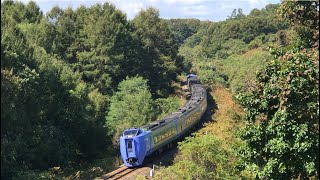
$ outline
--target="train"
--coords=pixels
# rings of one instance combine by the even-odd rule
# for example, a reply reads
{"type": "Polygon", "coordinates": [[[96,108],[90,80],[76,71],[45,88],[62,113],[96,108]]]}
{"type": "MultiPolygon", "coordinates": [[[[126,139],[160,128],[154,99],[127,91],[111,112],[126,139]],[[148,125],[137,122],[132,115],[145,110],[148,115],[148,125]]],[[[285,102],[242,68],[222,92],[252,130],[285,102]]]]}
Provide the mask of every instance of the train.
{"type": "Polygon", "coordinates": [[[188,74],[186,78],[186,85],[190,95],[188,98],[188,102],[182,107],[178,111],[174,112],[160,120],[155,121],[138,128],[134,127],[126,129],[122,134],[119,141],[120,143],[120,152],[125,166],[130,167],[142,166],[145,157],[149,156],[154,153],[162,151],[166,146],[171,145],[175,141],[182,137],[194,126],[199,122],[205,112],[207,108],[207,93],[205,88],[203,84],[201,84],[196,74],[188,74]]]}

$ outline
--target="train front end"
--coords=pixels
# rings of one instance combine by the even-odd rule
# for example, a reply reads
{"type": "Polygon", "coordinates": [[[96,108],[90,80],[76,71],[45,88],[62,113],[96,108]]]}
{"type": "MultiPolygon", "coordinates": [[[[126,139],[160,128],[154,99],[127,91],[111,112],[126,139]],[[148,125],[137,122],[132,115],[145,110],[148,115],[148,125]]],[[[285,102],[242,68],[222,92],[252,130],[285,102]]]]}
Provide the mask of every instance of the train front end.
{"type": "Polygon", "coordinates": [[[133,167],[138,166],[142,164],[144,159],[147,154],[147,152],[150,148],[151,135],[147,132],[142,129],[136,128],[131,128],[125,130],[120,138],[120,152],[125,166],[129,167],[133,167]]]}

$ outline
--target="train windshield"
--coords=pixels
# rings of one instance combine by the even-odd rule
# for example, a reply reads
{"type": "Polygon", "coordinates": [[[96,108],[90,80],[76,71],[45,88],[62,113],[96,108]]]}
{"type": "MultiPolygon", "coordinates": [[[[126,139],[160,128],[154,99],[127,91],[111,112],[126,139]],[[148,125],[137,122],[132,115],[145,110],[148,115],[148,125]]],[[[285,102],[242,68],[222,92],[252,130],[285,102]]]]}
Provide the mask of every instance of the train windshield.
{"type": "Polygon", "coordinates": [[[138,131],[139,130],[133,129],[135,130],[128,130],[124,131],[123,136],[126,137],[132,137],[137,135],[138,131]]]}
{"type": "Polygon", "coordinates": [[[132,145],[132,141],[128,141],[127,148],[128,148],[128,152],[131,153],[133,152],[132,145]]]}

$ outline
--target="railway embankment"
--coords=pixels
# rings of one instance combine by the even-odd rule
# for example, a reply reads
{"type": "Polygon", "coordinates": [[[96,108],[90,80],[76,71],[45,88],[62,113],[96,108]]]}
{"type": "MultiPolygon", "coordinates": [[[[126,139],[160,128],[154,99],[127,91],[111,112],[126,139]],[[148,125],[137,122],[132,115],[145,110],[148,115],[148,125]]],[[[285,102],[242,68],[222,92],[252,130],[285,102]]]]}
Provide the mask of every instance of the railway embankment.
{"type": "Polygon", "coordinates": [[[208,178],[225,174],[227,176],[232,175],[232,172],[228,172],[234,164],[236,160],[235,155],[229,150],[240,141],[235,134],[237,130],[242,126],[241,119],[244,113],[240,106],[234,101],[230,90],[222,86],[213,86],[208,95],[208,109],[202,120],[203,120],[203,125],[193,133],[191,138],[187,138],[187,140],[179,145],[177,153],[173,161],[173,165],[167,167],[163,167],[156,171],[154,179],[168,179],[168,177],[175,178],[189,177],[192,178],[208,178]],[[210,153],[209,149],[211,152],[215,151],[214,153],[210,153]]]}
{"type": "MultiPolygon", "coordinates": [[[[233,99],[230,90],[222,86],[213,86],[210,91],[208,95],[208,109],[202,120],[201,125],[191,134],[188,136],[197,136],[212,135],[220,141],[223,149],[230,149],[234,144],[237,140],[235,136],[235,132],[238,128],[242,126],[241,121],[240,121],[244,113],[242,109],[236,103],[233,99]]],[[[183,159],[183,156],[176,146],[174,148],[164,152],[160,157],[149,160],[148,165],[138,168],[140,170],[135,170],[122,176],[118,179],[151,179],[150,174],[150,170],[152,169],[152,165],[155,165],[156,169],[154,173],[156,179],[160,179],[164,177],[169,177],[172,172],[169,172],[172,167],[170,166],[175,166],[175,164],[183,159]]],[[[109,175],[113,173],[118,171],[118,169],[109,173],[109,175]]]]}

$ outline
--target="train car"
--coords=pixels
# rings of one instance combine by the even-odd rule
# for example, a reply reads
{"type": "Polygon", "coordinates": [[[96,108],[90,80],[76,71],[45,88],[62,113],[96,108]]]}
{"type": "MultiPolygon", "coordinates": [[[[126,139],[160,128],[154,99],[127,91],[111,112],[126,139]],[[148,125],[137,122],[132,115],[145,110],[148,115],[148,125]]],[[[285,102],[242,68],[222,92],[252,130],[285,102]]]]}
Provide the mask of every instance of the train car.
{"type": "Polygon", "coordinates": [[[175,141],[182,136],[187,132],[198,122],[199,122],[207,107],[207,96],[205,87],[202,85],[195,74],[189,74],[187,77],[187,86],[191,94],[188,102],[182,107],[177,111],[172,113],[161,120],[155,121],[145,125],[139,128],[132,128],[126,129],[123,133],[120,138],[120,152],[125,166],[129,167],[133,167],[138,166],[142,164],[146,156],[148,156],[155,152],[163,151],[162,150],[164,147],[170,145],[174,141],[175,141]]]}

